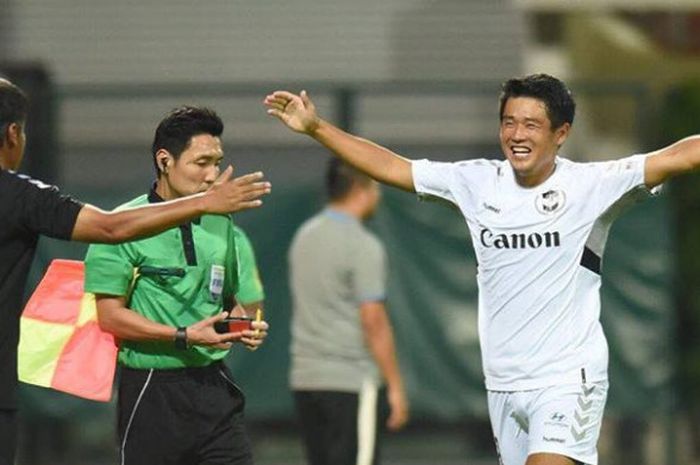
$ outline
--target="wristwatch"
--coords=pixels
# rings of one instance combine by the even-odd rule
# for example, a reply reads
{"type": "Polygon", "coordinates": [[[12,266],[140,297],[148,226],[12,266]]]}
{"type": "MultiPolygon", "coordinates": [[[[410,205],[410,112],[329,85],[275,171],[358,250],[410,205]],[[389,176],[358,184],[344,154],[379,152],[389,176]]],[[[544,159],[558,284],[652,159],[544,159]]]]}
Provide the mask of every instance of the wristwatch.
{"type": "Polygon", "coordinates": [[[186,350],[188,348],[187,339],[187,327],[178,327],[175,333],[174,344],[176,349],[182,350],[186,350]]]}

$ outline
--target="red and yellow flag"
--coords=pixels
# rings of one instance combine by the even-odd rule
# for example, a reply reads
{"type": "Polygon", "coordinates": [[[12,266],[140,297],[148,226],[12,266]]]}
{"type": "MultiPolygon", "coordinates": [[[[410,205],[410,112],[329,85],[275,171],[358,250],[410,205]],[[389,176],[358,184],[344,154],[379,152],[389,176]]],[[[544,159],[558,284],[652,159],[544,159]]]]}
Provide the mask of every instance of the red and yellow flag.
{"type": "Polygon", "coordinates": [[[114,336],[101,330],[98,324],[94,295],[83,291],[84,265],[81,261],[63,260],[53,260],[26,306],[20,320],[20,338],[18,360],[18,374],[21,382],[47,387],[92,400],[107,401],[111,400],[113,381],[116,367],[117,347],[114,336]]]}

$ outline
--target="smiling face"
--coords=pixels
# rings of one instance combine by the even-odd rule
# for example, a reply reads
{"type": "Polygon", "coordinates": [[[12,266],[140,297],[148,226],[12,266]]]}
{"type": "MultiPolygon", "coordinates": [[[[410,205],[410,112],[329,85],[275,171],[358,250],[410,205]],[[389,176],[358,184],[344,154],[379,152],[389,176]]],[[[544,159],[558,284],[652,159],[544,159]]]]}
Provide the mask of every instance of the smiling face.
{"type": "Polygon", "coordinates": [[[191,138],[189,144],[176,160],[167,150],[162,149],[156,154],[156,158],[165,166],[163,171],[159,178],[156,190],[163,199],[169,200],[207,191],[219,176],[219,168],[224,155],[220,138],[207,134],[199,134],[191,138]]]}
{"type": "Polygon", "coordinates": [[[545,104],[541,100],[530,97],[510,97],[505,103],[502,113],[499,134],[502,151],[512,166],[519,184],[525,187],[534,187],[545,181],[554,170],[556,153],[568,136],[570,124],[565,122],[558,128],[552,128],[545,104]]]}

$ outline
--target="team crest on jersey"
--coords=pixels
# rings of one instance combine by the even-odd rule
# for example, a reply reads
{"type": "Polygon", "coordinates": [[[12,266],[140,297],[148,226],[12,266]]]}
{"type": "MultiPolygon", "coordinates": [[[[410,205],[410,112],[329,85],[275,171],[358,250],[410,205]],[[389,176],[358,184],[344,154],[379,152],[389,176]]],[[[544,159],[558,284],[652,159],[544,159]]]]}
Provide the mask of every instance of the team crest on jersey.
{"type": "Polygon", "coordinates": [[[556,212],[562,208],[565,204],[566,198],[565,193],[561,190],[555,190],[551,189],[538,195],[535,200],[535,206],[540,213],[548,215],[556,212]]]}

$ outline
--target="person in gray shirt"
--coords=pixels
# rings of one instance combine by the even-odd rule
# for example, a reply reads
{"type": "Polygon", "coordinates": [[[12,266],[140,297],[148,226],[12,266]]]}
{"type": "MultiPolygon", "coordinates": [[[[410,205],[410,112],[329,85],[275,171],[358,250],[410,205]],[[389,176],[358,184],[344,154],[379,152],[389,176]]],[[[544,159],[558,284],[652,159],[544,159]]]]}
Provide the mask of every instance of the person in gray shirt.
{"type": "Polygon", "coordinates": [[[379,463],[379,439],[385,427],[391,430],[399,430],[408,421],[408,405],[396,357],[392,329],[385,307],[386,255],[383,245],[376,236],[363,226],[362,222],[372,216],[380,200],[380,188],[374,180],[336,159],[332,159],[327,172],[326,184],[329,200],[325,209],[305,222],[296,233],[289,252],[290,280],[293,302],[290,382],[301,424],[309,465],[366,465],[379,463]]]}

